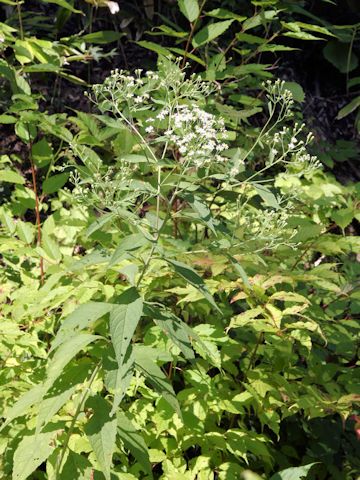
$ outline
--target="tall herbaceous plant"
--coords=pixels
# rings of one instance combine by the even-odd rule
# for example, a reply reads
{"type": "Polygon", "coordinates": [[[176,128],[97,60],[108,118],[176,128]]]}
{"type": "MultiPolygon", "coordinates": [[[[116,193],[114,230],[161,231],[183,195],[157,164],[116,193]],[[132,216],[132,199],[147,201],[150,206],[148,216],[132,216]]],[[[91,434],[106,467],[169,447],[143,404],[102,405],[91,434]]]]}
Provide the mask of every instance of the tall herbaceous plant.
{"type": "MultiPolygon", "coordinates": [[[[124,414],[139,401],[151,403],[160,397],[173,413],[179,447],[186,422],[175,391],[182,382],[182,364],[200,359],[189,375],[204,375],[204,362],[222,372],[221,358],[214,343],[202,339],[212,324],[222,327],[222,342],[234,348],[229,330],[229,300],[207,272],[201,273],[194,261],[198,253],[211,253],[222,260],[222,272],[228,269],[241,279],[242,289],[252,289],[239,256],[247,252],[253,254],[282,246],[293,247],[295,230],[287,221],[296,203],[296,192],[282,196],[273,189],[269,174],[282,172],[289,177],[308,175],[318,168],[317,160],[306,152],[312,136],[304,133],[304,126],[294,123],[292,117],[293,97],[280,81],[264,84],[269,115],[247,149],[236,143],[236,125],[221,118],[214,107],[217,96],[222,96],[221,85],[205,83],[196,75],[191,75],[176,62],[161,57],[157,72],[136,70],[133,75],[123,71],[113,71],[103,84],[95,85],[88,96],[109,136],[121,126],[121,132],[117,137],[116,158],[102,157],[75,137],[68,151],[74,166],[72,194],[77,201],[96,213],[97,219],[89,228],[89,235],[109,228],[115,230],[116,248],[105,253],[100,250],[89,260],[104,266],[104,289],[110,281],[107,272],[112,269],[118,273],[112,295],[104,301],[84,303],[62,321],[51,345],[51,354],[42,383],[36,385],[9,409],[4,428],[31,408],[33,415],[29,432],[19,443],[14,455],[14,480],[26,479],[47,457],[49,478],[61,478],[81,448],[75,446],[77,436],[85,432],[90,461],[110,480],[113,455],[117,450],[117,467],[123,472],[127,461],[116,445],[118,437],[132,453],[145,473],[152,475],[147,447],[137,430],[146,427],[145,415],[154,408],[147,406],[132,420],[124,414]],[[143,331],[154,323],[171,343],[170,347],[144,340],[143,331]],[[58,427],[53,417],[70,402],[68,421],[58,427]],[[175,295],[184,293],[189,308],[181,309],[175,295]],[[76,356],[86,350],[84,362],[77,363],[76,356]],[[62,386],[70,374],[71,386],[64,390],[62,386]],[[165,363],[170,365],[166,375],[160,366],[165,363]]],[[[271,464],[262,440],[248,431],[248,439],[255,443],[261,458],[271,464]]],[[[148,441],[156,441],[148,431],[148,441]]]]}

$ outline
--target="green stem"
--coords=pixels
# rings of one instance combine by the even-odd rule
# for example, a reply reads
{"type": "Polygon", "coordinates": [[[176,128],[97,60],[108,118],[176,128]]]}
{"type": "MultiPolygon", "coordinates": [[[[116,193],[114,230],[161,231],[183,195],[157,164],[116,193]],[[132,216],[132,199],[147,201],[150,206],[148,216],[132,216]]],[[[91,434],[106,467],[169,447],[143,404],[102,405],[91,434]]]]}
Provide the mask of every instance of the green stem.
{"type": "Polygon", "coordinates": [[[193,36],[198,22],[202,11],[207,1],[208,0],[203,0],[203,2],[200,7],[199,9],[199,13],[197,17],[193,23],[191,23],[191,28],[187,41],[185,49],[184,56],[183,60],[181,64],[181,68],[184,68],[186,63],[186,59],[188,55],[191,41],[192,41],[193,36]]]}
{"type": "Polygon", "coordinates": [[[22,40],[24,39],[24,34],[22,18],[21,5],[21,4],[20,0],[16,0],[16,4],[18,17],[19,27],[21,41],[22,40]]]}

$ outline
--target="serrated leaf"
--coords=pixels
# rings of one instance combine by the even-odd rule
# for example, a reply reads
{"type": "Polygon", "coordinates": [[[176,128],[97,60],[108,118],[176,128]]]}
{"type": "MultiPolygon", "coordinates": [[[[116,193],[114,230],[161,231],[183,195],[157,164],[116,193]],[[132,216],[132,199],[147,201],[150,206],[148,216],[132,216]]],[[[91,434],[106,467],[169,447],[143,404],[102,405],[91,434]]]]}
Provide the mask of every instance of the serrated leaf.
{"type": "Polygon", "coordinates": [[[112,212],[101,216],[100,218],[95,220],[88,228],[86,232],[86,234],[88,237],[107,224],[114,218],[115,218],[115,214],[112,212]]]}
{"type": "Polygon", "coordinates": [[[89,462],[87,458],[74,452],[69,449],[68,455],[62,469],[60,473],[59,480],[69,480],[72,478],[76,478],[76,480],[90,480],[93,470],[91,463],[89,462]]]}
{"type": "Polygon", "coordinates": [[[14,455],[12,480],[24,480],[30,476],[37,468],[40,465],[47,459],[52,452],[54,448],[51,443],[57,432],[51,431],[52,432],[41,433],[23,437],[18,445],[14,455]]]}
{"type": "Polygon", "coordinates": [[[127,351],[123,363],[119,366],[118,362],[114,362],[116,368],[106,368],[106,365],[104,365],[105,375],[105,382],[106,386],[110,392],[114,394],[114,396],[111,413],[110,414],[111,416],[115,413],[119,406],[130,384],[131,380],[133,376],[134,368],[134,357],[133,357],[131,345],[130,344],[127,351]]]}
{"type": "Polygon", "coordinates": [[[179,8],[181,12],[191,23],[195,21],[198,17],[200,13],[200,9],[199,7],[198,0],[178,0],[178,2],[179,8]]]}
{"type": "Polygon", "coordinates": [[[117,361],[121,365],[124,359],[125,355],[143,311],[143,302],[135,287],[132,287],[127,290],[119,297],[110,314],[110,334],[117,361]]]}
{"type": "Polygon", "coordinates": [[[108,402],[98,394],[97,396],[89,399],[86,403],[86,407],[93,409],[93,414],[91,418],[85,426],[85,431],[93,450],[102,472],[107,480],[111,480],[111,471],[112,459],[116,444],[115,443],[117,427],[117,421],[116,417],[112,418],[110,416],[110,406],[108,402]]]}
{"type": "Polygon", "coordinates": [[[82,36],[82,40],[83,40],[88,43],[101,44],[106,44],[114,42],[119,40],[124,34],[124,33],[113,31],[104,30],[104,31],[93,32],[82,36]]]}
{"type": "Polygon", "coordinates": [[[184,199],[187,201],[194,211],[199,217],[210,229],[216,236],[217,234],[214,223],[214,219],[208,206],[197,196],[189,194],[188,195],[184,195],[184,199]]]}
{"type": "Polygon", "coordinates": [[[227,30],[233,22],[235,20],[227,20],[219,22],[212,23],[204,27],[198,32],[195,35],[192,41],[194,48],[204,45],[210,42],[215,39],[227,30]]]}
{"type": "Polygon", "coordinates": [[[125,446],[131,453],[134,457],[144,468],[146,472],[152,476],[151,471],[151,466],[150,462],[148,449],[145,442],[143,438],[140,434],[135,428],[133,424],[123,412],[118,412],[117,417],[118,430],[118,434],[125,446]]]}
{"type": "Polygon", "coordinates": [[[110,314],[110,331],[111,339],[119,369],[117,373],[117,390],[114,401],[113,407],[111,411],[111,415],[114,413],[120,402],[125,390],[127,375],[127,369],[132,368],[133,362],[131,358],[131,354],[128,350],[134,333],[143,312],[143,302],[134,286],[127,290],[119,297],[110,314]],[[123,380],[125,385],[120,384],[123,380]]]}

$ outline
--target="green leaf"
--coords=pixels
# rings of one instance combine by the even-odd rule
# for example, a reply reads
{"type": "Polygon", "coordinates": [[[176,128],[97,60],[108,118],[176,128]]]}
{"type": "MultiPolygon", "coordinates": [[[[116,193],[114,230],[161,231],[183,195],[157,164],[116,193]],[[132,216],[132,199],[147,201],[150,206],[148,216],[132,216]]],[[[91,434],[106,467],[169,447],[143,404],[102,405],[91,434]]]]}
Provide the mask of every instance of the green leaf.
{"type": "Polygon", "coordinates": [[[270,478],[270,480],[300,480],[307,476],[310,470],[316,463],[312,463],[307,465],[298,467],[294,467],[283,470],[277,473],[270,478]]]}
{"type": "Polygon", "coordinates": [[[266,11],[262,11],[258,14],[246,20],[243,24],[243,30],[244,32],[251,29],[258,27],[258,26],[266,24],[267,22],[272,20],[276,17],[278,12],[275,10],[270,10],[266,11]]]}
{"type": "Polygon", "coordinates": [[[133,456],[144,468],[146,472],[152,476],[151,471],[151,466],[149,458],[149,453],[145,442],[142,436],[138,432],[135,428],[132,422],[128,418],[124,412],[119,411],[117,415],[118,433],[126,448],[130,451],[133,456]]]}
{"type": "Polygon", "coordinates": [[[43,193],[47,194],[51,194],[57,192],[60,188],[64,186],[67,181],[69,177],[69,173],[61,173],[52,176],[47,179],[43,182],[42,189],[43,193]]]}
{"type": "Polygon", "coordinates": [[[270,190],[269,188],[263,185],[259,184],[254,184],[253,186],[256,191],[260,197],[261,197],[265,204],[266,205],[275,209],[279,209],[281,207],[280,206],[275,196],[270,190]]]}
{"type": "Polygon", "coordinates": [[[36,430],[38,432],[47,425],[58,411],[71,397],[75,392],[78,385],[86,380],[87,376],[89,376],[93,367],[91,363],[85,359],[82,363],[78,363],[65,369],[64,373],[59,377],[50,390],[42,400],[39,406],[39,411],[36,430]]]}
{"type": "Polygon", "coordinates": [[[226,9],[222,8],[216,8],[205,14],[209,16],[221,19],[232,19],[236,20],[240,22],[244,21],[248,17],[242,16],[240,16],[226,9]]]}
{"type": "Polygon", "coordinates": [[[44,137],[40,141],[33,144],[32,149],[32,157],[36,165],[41,168],[49,164],[53,157],[53,153],[52,149],[50,145],[44,137]]]}
{"type": "Polygon", "coordinates": [[[87,458],[79,454],[69,450],[67,458],[65,463],[60,473],[59,480],[68,480],[72,478],[76,478],[76,480],[88,480],[92,477],[93,469],[91,463],[87,459],[87,458]]]}
{"type": "MultiPolygon", "coordinates": [[[[144,315],[148,316],[154,320],[154,321],[174,343],[176,345],[180,348],[186,359],[193,359],[195,355],[192,347],[190,338],[192,331],[190,327],[177,317],[170,311],[164,309],[160,309],[151,305],[145,305],[144,310],[144,315]]],[[[193,331],[193,338],[197,336],[193,331]]]]}
{"type": "Polygon", "coordinates": [[[345,230],[344,229],[351,224],[354,217],[355,212],[354,212],[353,208],[345,208],[332,212],[331,217],[341,229],[345,230]]]}
{"type": "Polygon", "coordinates": [[[201,29],[194,37],[192,43],[195,48],[206,44],[213,40],[219,36],[227,30],[233,22],[235,20],[225,20],[227,21],[218,22],[210,24],[201,29]]]}
{"type": "Polygon", "coordinates": [[[16,123],[17,120],[16,117],[15,117],[11,115],[3,114],[1,115],[0,116],[0,124],[12,124],[16,123]]]}
{"type": "Polygon", "coordinates": [[[24,222],[20,220],[18,220],[16,224],[16,231],[18,236],[23,242],[27,244],[31,244],[34,240],[35,230],[33,225],[28,223],[29,222],[24,222]]]}
{"type": "Polygon", "coordinates": [[[112,364],[109,369],[105,363],[103,367],[105,372],[105,384],[107,388],[110,392],[114,394],[112,409],[110,414],[113,415],[117,409],[121,402],[130,384],[131,380],[133,376],[134,368],[134,359],[132,349],[130,344],[125,355],[123,363],[119,366],[117,362],[112,363],[117,366],[114,368],[112,364]]]}
{"type": "Polygon", "coordinates": [[[106,250],[102,249],[96,249],[96,250],[86,255],[69,266],[69,270],[73,272],[77,272],[82,270],[88,267],[105,263],[110,260],[110,256],[106,250]]]}
{"type": "MultiPolygon", "coordinates": [[[[143,312],[143,302],[135,287],[132,287],[120,295],[110,314],[110,331],[111,339],[119,369],[120,379],[126,376],[126,371],[123,370],[123,365],[128,362],[128,358],[129,354],[128,349],[135,331],[143,312]]],[[[121,392],[115,395],[114,403],[111,412],[113,415],[120,402],[124,389],[120,384],[121,392]]]]}
{"type": "Polygon", "coordinates": [[[44,386],[45,393],[49,390],[54,383],[61,374],[65,366],[83,349],[88,345],[102,337],[94,335],[86,334],[79,334],[70,338],[69,338],[57,348],[53,357],[48,364],[46,380],[44,386]]]}
{"type": "Polygon", "coordinates": [[[8,170],[0,170],[0,182],[14,183],[17,184],[24,184],[25,182],[24,178],[18,173],[14,171],[8,170]]]}
{"type": "Polygon", "coordinates": [[[131,234],[123,239],[120,244],[116,249],[113,254],[109,262],[109,267],[114,265],[123,259],[127,257],[127,252],[132,252],[139,249],[147,243],[146,238],[141,234],[131,234]]]}
{"type": "Polygon", "coordinates": [[[344,118],[350,114],[358,108],[359,108],[360,104],[360,96],[357,96],[349,103],[338,112],[337,119],[340,120],[344,118]]]}
{"type": "Polygon", "coordinates": [[[113,31],[108,31],[104,30],[106,31],[99,31],[87,34],[81,37],[83,38],[81,39],[88,43],[101,44],[106,44],[111,43],[117,41],[123,36],[124,36],[124,33],[113,31]]]}
{"type": "Polygon", "coordinates": [[[304,102],[305,98],[305,93],[301,85],[296,82],[285,82],[284,87],[291,92],[295,101],[300,102],[304,102]]]}
{"type": "Polygon", "coordinates": [[[52,344],[51,352],[66,340],[71,337],[79,336],[79,333],[103,316],[111,311],[114,305],[104,302],[90,302],[79,306],[69,315],[62,321],[60,328],[52,344]]]}
{"type": "Polygon", "coordinates": [[[110,413],[110,406],[108,402],[99,395],[96,396],[90,398],[86,403],[86,407],[93,409],[93,414],[90,420],[85,426],[85,431],[100,467],[102,472],[107,480],[111,480],[111,471],[112,459],[116,444],[115,445],[117,426],[117,417],[111,418],[110,413]]]}
{"type": "Polygon", "coordinates": [[[157,364],[155,363],[156,359],[156,350],[152,349],[152,348],[139,345],[135,345],[134,348],[135,364],[136,366],[149,382],[174,410],[179,415],[180,419],[182,417],[179,404],[172,386],[165,375],[157,364]]]}
{"type": "Polygon", "coordinates": [[[334,39],[327,43],[327,44],[323,50],[324,57],[338,69],[342,73],[348,73],[356,69],[359,63],[358,58],[352,50],[351,52],[351,44],[343,43],[334,39]],[[350,58],[348,57],[350,52],[350,58]]]}
{"type": "Polygon", "coordinates": [[[42,397],[43,393],[43,385],[36,385],[26,392],[5,412],[5,422],[1,426],[0,431],[4,429],[7,425],[15,419],[26,414],[29,408],[40,401],[42,397]]]}
{"type": "Polygon", "coordinates": [[[173,260],[174,259],[164,258],[168,263],[173,266],[177,274],[178,274],[198,290],[202,293],[202,294],[220,314],[221,311],[215,302],[211,294],[207,288],[202,278],[198,275],[196,271],[184,263],[173,260]]]}
{"type": "Polygon", "coordinates": [[[199,7],[198,0],[178,0],[178,2],[179,8],[181,12],[191,23],[195,21],[198,17],[200,13],[200,9],[199,7]]]}
{"type": "Polygon", "coordinates": [[[36,434],[28,436],[24,436],[18,445],[14,455],[12,480],[24,480],[30,476],[49,456],[52,452],[54,448],[51,444],[57,432],[51,431],[49,432],[36,434]]]}
{"type": "Polygon", "coordinates": [[[145,41],[140,41],[136,43],[142,47],[155,52],[166,57],[170,55],[170,51],[167,49],[153,42],[145,41]]]}
{"type": "Polygon", "coordinates": [[[91,236],[91,235],[114,219],[116,214],[112,212],[102,215],[102,216],[94,221],[88,228],[86,232],[87,237],[91,236]]]}
{"type": "Polygon", "coordinates": [[[197,196],[192,195],[188,193],[187,195],[183,195],[185,200],[187,201],[197,215],[198,215],[202,222],[204,222],[215,235],[216,236],[217,234],[214,223],[214,219],[209,208],[208,207],[205,202],[204,202],[197,196]]]}
{"type": "Polygon", "coordinates": [[[46,3],[52,3],[57,5],[61,7],[74,13],[78,13],[84,15],[84,13],[80,10],[75,9],[72,5],[65,0],[42,0],[46,3]]]}

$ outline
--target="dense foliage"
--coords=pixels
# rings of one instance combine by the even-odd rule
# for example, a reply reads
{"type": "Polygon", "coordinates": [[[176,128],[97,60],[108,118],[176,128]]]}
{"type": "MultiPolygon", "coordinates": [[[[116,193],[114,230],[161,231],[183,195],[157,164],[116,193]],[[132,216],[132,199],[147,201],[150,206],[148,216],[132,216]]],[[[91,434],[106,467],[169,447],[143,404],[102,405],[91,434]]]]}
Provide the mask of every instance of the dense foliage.
{"type": "Polygon", "coordinates": [[[344,162],[353,171],[352,158],[357,155],[358,45],[357,2],[318,1],[235,1],[195,0],[127,2],[52,0],[29,2],[2,0],[0,79],[1,124],[0,189],[0,357],[2,364],[0,375],[0,478],[6,480],[128,480],[133,479],[242,480],[360,479],[359,349],[360,341],[359,183],[337,181],[337,164],[344,162]],[[315,72],[304,72],[304,89],[289,58],[310,58],[333,74],[334,91],[344,88],[336,113],[339,122],[349,119],[354,135],[329,141],[309,131],[305,85],[315,72]]]}

